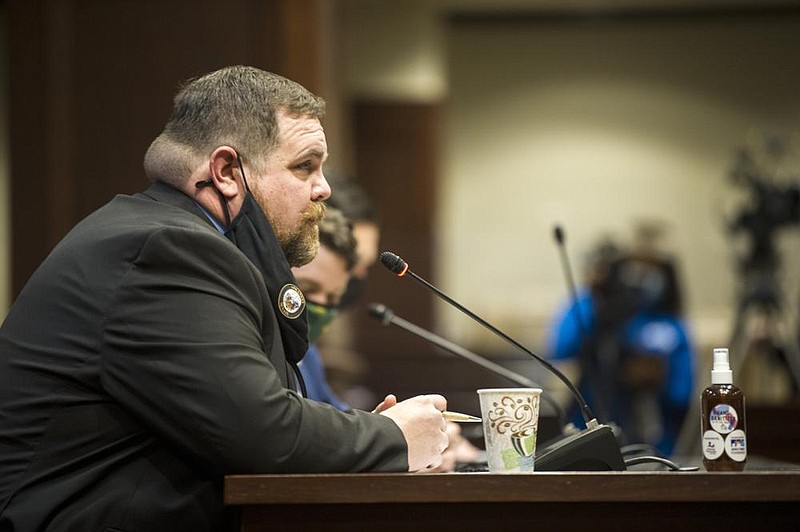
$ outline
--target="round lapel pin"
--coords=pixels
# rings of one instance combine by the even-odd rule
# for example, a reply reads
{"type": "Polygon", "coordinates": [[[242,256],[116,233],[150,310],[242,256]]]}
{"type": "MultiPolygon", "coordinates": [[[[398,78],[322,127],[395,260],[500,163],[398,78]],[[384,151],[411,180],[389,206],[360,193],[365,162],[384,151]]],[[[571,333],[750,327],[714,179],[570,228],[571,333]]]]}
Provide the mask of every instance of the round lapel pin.
{"type": "Polygon", "coordinates": [[[305,307],[305,299],[301,290],[294,284],[288,283],[282,287],[278,296],[278,307],[281,313],[286,317],[290,319],[295,319],[300,316],[305,307]]]}

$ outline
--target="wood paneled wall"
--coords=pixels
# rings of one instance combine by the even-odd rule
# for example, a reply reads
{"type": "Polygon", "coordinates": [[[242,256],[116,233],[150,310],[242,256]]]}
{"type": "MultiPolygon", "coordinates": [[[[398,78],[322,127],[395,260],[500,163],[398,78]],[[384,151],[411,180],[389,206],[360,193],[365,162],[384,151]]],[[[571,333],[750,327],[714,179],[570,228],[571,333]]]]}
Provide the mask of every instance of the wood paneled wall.
{"type": "Polygon", "coordinates": [[[14,297],[47,253],[74,224],[118,193],[131,193],[146,188],[141,161],[150,142],[160,132],[170,113],[173,94],[184,80],[227,65],[248,64],[286,75],[318,93],[321,89],[320,25],[324,24],[324,0],[231,0],[223,3],[210,0],[145,0],[134,2],[123,0],[12,0],[8,6],[9,35],[12,238],[12,293],[14,297]]]}

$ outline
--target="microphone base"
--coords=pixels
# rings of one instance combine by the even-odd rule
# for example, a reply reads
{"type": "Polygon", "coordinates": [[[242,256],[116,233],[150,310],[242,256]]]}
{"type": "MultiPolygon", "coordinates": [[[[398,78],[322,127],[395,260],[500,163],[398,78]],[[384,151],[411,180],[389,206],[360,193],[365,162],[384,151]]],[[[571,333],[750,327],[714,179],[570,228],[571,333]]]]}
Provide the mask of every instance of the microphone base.
{"type": "Polygon", "coordinates": [[[592,429],[585,429],[556,441],[535,453],[534,470],[540,472],[547,471],[623,471],[627,469],[624,462],[618,442],[610,426],[606,425],[600,425],[592,429]]]}

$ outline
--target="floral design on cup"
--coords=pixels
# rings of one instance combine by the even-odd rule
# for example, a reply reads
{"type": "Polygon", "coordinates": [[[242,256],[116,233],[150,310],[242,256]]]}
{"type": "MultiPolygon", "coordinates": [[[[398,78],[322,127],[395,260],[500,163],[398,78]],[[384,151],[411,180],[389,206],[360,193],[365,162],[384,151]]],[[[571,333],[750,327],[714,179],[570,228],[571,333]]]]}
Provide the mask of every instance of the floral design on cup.
{"type": "Polygon", "coordinates": [[[531,397],[515,399],[504,395],[500,400],[492,403],[492,409],[488,414],[491,428],[495,429],[498,434],[510,433],[512,446],[520,458],[520,466],[524,467],[523,460],[532,460],[536,444],[536,411],[531,397]]]}

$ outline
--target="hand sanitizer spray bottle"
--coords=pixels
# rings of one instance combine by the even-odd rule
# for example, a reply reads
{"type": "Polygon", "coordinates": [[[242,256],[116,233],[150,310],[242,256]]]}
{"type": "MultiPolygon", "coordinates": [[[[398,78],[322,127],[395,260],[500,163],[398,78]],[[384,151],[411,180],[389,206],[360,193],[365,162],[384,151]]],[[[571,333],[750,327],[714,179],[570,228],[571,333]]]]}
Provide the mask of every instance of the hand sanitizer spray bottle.
{"type": "Polygon", "coordinates": [[[714,348],[713,353],[713,367],[711,373],[711,385],[702,392],[701,401],[701,424],[703,463],[706,471],[742,471],[745,467],[747,455],[747,446],[745,420],[745,400],[743,392],[732,384],[733,380],[729,362],[729,352],[727,348],[714,348]]]}

